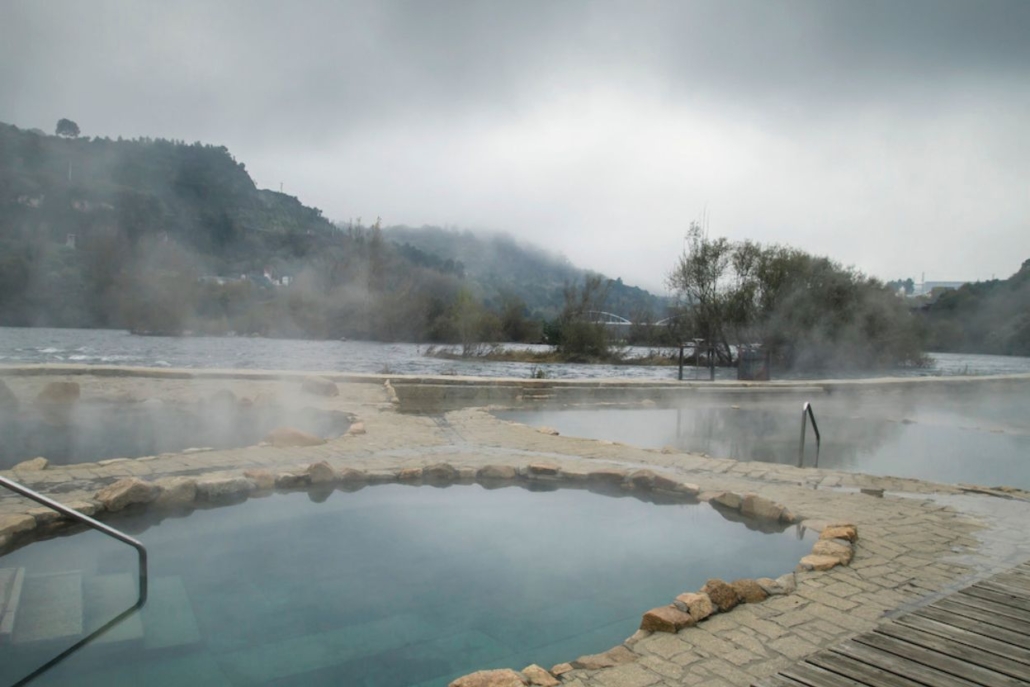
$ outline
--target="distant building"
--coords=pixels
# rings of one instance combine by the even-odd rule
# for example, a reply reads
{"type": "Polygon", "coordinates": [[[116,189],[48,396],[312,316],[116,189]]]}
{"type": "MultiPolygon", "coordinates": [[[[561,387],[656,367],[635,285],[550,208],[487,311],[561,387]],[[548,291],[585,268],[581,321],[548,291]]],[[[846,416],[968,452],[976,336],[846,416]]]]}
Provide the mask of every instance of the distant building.
{"type": "Polygon", "coordinates": [[[956,290],[969,282],[963,281],[926,281],[916,284],[912,296],[913,297],[928,295],[936,289],[941,290],[956,290]]]}

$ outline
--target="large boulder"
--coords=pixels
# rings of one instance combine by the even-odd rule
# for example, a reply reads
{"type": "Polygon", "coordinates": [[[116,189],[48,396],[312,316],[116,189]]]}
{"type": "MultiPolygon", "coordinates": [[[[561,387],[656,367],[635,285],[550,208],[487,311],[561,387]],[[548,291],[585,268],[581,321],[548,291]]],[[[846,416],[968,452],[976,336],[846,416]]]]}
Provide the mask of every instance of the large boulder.
{"type": "Polygon", "coordinates": [[[256,487],[255,483],[243,476],[207,476],[196,480],[196,494],[199,499],[211,500],[226,499],[239,496],[253,491],[256,487]]]}
{"type": "Polygon", "coordinates": [[[301,390],[306,393],[326,397],[334,397],[339,395],[339,391],[335,382],[329,379],[322,377],[309,377],[304,379],[301,385],[301,390]]]}
{"type": "Polygon", "coordinates": [[[740,601],[739,595],[731,586],[724,581],[719,579],[709,579],[702,588],[701,592],[708,595],[720,612],[727,612],[736,606],[740,601]]]}
{"type": "Polygon", "coordinates": [[[740,579],[730,583],[730,585],[743,603],[757,603],[765,600],[768,596],[768,594],[759,583],[752,579],[740,579]]]}
{"type": "Polygon", "coordinates": [[[459,476],[458,470],[449,464],[444,463],[427,466],[423,469],[423,478],[428,481],[440,483],[447,482],[453,482],[457,480],[459,476]]]}
{"type": "Polygon", "coordinates": [[[517,472],[514,467],[506,465],[489,465],[481,468],[476,472],[476,477],[481,480],[514,480],[517,476],[517,472]]]}
{"type": "Polygon", "coordinates": [[[8,537],[36,528],[36,520],[33,516],[25,514],[18,514],[16,515],[0,515],[0,537],[8,537]]]}
{"type": "Polygon", "coordinates": [[[737,493],[731,492],[722,492],[711,499],[711,502],[732,510],[739,510],[743,503],[743,497],[737,493]]]}
{"type": "Polygon", "coordinates": [[[510,669],[498,669],[496,670],[481,670],[461,677],[451,682],[448,687],[525,687],[529,682],[519,673],[510,669]]]}
{"type": "Polygon", "coordinates": [[[155,500],[153,504],[157,507],[171,508],[184,506],[192,503],[196,499],[197,489],[197,482],[195,478],[177,476],[158,479],[154,483],[161,488],[161,492],[155,500]]]}
{"type": "Polygon", "coordinates": [[[695,622],[699,622],[710,616],[715,612],[715,608],[710,597],[704,593],[684,593],[676,597],[675,605],[684,611],[689,613],[692,618],[695,622]]]}
{"type": "Polygon", "coordinates": [[[273,430],[265,437],[265,441],[277,447],[301,447],[321,445],[325,444],[326,440],[322,438],[294,428],[286,427],[280,427],[273,430]]]}
{"type": "Polygon", "coordinates": [[[570,663],[574,668],[590,670],[595,670],[631,662],[636,660],[638,656],[624,646],[619,645],[603,653],[581,656],[570,663]]]}
{"type": "Polygon", "coordinates": [[[741,513],[746,516],[775,521],[779,521],[783,513],[784,507],[768,499],[752,494],[747,494],[743,499],[741,506],[741,513]]]}
{"type": "Polygon", "coordinates": [[[275,477],[268,469],[252,468],[244,471],[244,477],[253,481],[257,490],[265,491],[275,488],[275,477]]]}
{"type": "Polygon", "coordinates": [[[806,571],[825,571],[837,566],[840,562],[838,558],[833,556],[813,555],[804,556],[799,563],[799,569],[806,571]]]}
{"type": "Polygon", "coordinates": [[[644,613],[639,628],[644,631],[674,633],[685,627],[693,625],[697,622],[687,613],[672,605],[654,608],[644,613]]]}
{"type": "Polygon", "coordinates": [[[848,565],[852,559],[853,553],[853,548],[849,541],[842,539],[821,539],[813,545],[811,554],[817,556],[829,556],[837,558],[842,565],[848,565]]]}
{"type": "Polygon", "coordinates": [[[853,525],[845,524],[843,525],[831,525],[824,528],[820,533],[820,539],[842,539],[851,542],[855,542],[858,537],[857,528],[853,525]]]}
{"type": "Polygon", "coordinates": [[[68,404],[73,403],[79,400],[81,393],[80,386],[77,382],[63,381],[55,381],[47,384],[39,393],[36,398],[37,403],[52,404],[68,404]]]}
{"type": "Polygon", "coordinates": [[[161,491],[161,487],[134,477],[121,479],[96,492],[94,498],[101,503],[106,510],[113,512],[121,510],[131,505],[149,503],[157,499],[161,491]]]}
{"type": "Polygon", "coordinates": [[[542,667],[536,664],[532,664],[521,671],[522,675],[529,680],[529,684],[541,687],[558,687],[561,683],[552,674],[542,667]]]}
{"type": "Polygon", "coordinates": [[[44,470],[49,466],[49,461],[44,457],[37,457],[32,459],[20,462],[13,466],[12,470],[17,472],[20,471],[37,471],[44,470]]]}
{"type": "Polygon", "coordinates": [[[325,484],[335,482],[337,478],[337,472],[325,461],[309,464],[304,472],[308,477],[311,484],[325,484]]]}

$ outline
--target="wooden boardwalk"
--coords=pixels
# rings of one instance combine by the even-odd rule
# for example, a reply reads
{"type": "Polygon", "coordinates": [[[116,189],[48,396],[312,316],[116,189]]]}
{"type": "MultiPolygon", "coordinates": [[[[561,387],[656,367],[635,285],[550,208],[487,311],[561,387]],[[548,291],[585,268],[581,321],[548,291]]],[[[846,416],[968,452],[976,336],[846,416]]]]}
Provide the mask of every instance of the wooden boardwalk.
{"type": "Polygon", "coordinates": [[[888,622],[870,632],[813,655],[775,675],[755,683],[755,687],[939,687],[1013,687],[1030,685],[1030,563],[1025,563],[888,622]]]}

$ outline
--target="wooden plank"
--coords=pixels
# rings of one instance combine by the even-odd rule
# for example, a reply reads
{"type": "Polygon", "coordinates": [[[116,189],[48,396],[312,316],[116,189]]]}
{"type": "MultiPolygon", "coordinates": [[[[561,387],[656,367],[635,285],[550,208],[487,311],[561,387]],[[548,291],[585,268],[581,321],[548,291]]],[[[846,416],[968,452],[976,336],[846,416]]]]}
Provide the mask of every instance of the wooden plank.
{"type": "Polygon", "coordinates": [[[809,687],[807,686],[793,681],[778,674],[776,674],[762,679],[762,680],[752,683],[752,687],[809,687]]]}
{"type": "Polygon", "coordinates": [[[1022,601],[1030,600],[1030,590],[1024,588],[1020,586],[1016,586],[1009,584],[1004,581],[993,578],[973,586],[986,589],[1000,593],[1022,601]]]}
{"type": "Polygon", "coordinates": [[[986,687],[1026,687],[1027,682],[976,664],[972,664],[956,656],[874,632],[853,639],[855,642],[934,669],[986,687]]]}
{"type": "MultiPolygon", "coordinates": [[[[927,607],[913,611],[912,616],[926,618],[944,623],[999,640],[1024,649],[1030,649],[1030,626],[1023,626],[1026,631],[1022,633],[989,623],[985,620],[979,619],[971,615],[967,616],[932,607],[927,607]]],[[[995,617],[985,613],[989,618],[995,617]]]]}
{"type": "Polygon", "coordinates": [[[848,676],[843,676],[806,663],[798,663],[784,670],[779,673],[809,687],[873,687],[857,681],[848,676]]]}
{"type": "Polygon", "coordinates": [[[1006,573],[990,578],[990,581],[1012,587],[1016,589],[1023,589],[1030,595],[1030,575],[1006,573]]]}
{"type": "Polygon", "coordinates": [[[871,687],[923,687],[922,684],[901,676],[883,670],[844,655],[834,653],[830,651],[823,651],[807,658],[806,662],[830,671],[849,676],[871,687]]]}
{"type": "Polygon", "coordinates": [[[960,592],[947,599],[949,601],[1009,617],[1024,623],[1030,623],[1030,613],[1016,609],[1005,604],[969,595],[964,592],[960,592]]]}
{"type": "Polygon", "coordinates": [[[991,589],[982,585],[974,585],[960,592],[963,594],[999,603],[1011,608],[1024,611],[1030,614],[1030,600],[1020,599],[991,589]]]}
{"type": "Polygon", "coordinates": [[[896,624],[938,636],[967,646],[972,649],[1000,656],[1026,666],[1026,672],[1030,675],[1030,650],[1020,648],[994,638],[968,631],[949,624],[912,615],[896,619],[896,624]]]}
{"type": "Polygon", "coordinates": [[[830,648],[833,652],[867,664],[880,670],[918,682],[924,685],[933,685],[937,687],[971,687],[979,684],[938,670],[934,667],[911,661],[859,644],[853,641],[847,641],[836,647],[830,648]]]}

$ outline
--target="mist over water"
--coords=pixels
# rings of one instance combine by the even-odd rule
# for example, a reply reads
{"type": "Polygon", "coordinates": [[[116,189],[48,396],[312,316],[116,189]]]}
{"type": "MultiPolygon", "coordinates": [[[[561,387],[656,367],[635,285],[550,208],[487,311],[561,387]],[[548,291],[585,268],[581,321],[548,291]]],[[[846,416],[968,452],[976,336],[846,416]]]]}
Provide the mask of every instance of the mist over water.
{"type": "MultiPolygon", "coordinates": [[[[424,375],[460,375],[526,378],[541,369],[548,378],[600,378],[615,377],[670,380],[677,377],[675,366],[628,366],[549,363],[539,364],[474,360],[460,361],[438,359],[424,356],[426,345],[351,341],[284,340],[242,337],[183,337],[135,336],[120,330],[21,328],[0,328],[0,365],[63,364],[198,368],[297,370],[424,375]]],[[[926,368],[870,371],[866,376],[984,375],[1030,373],[1030,358],[1025,357],[932,353],[933,366],[926,368]]],[[[707,369],[687,368],[684,379],[708,379],[707,369]]],[[[845,373],[828,369],[824,374],[809,373],[809,378],[823,377],[858,376],[852,370],[845,373]]],[[[717,379],[736,379],[736,369],[719,367],[716,371],[717,379]]],[[[630,348],[632,354],[646,355],[648,348],[630,348]]]]}

